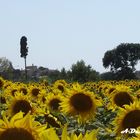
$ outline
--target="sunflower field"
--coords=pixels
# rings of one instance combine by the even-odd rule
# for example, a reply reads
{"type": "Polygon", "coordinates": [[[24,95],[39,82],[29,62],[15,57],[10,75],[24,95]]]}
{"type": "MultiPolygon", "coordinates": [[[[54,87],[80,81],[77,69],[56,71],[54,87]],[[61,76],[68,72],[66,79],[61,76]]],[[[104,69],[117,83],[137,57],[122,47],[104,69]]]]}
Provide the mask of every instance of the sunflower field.
{"type": "Polygon", "coordinates": [[[46,81],[42,81],[37,83],[33,82],[27,84],[20,82],[14,82],[10,81],[0,78],[0,140],[140,140],[140,101],[139,103],[140,95],[140,81],[133,80],[117,81],[109,81],[89,82],[82,84],[76,82],[68,83],[64,80],[58,80],[51,84],[46,81]]]}

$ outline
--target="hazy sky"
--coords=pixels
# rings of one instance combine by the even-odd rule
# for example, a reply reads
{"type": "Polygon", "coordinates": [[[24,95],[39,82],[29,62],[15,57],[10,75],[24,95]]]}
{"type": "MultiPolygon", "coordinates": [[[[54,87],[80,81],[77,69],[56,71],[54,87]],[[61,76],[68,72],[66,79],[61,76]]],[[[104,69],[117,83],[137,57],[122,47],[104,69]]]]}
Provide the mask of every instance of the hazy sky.
{"type": "MultiPolygon", "coordinates": [[[[0,57],[5,57],[9,59],[12,63],[14,67],[19,69],[24,68],[24,59],[20,57],[20,38],[25,35],[28,39],[28,43],[29,51],[27,58],[27,65],[34,65],[47,67],[51,69],[60,69],[64,66],[68,71],[72,64],[77,62],[79,60],[83,59],[87,65],[91,65],[93,69],[94,69],[100,72],[108,71],[103,68],[102,63],[102,59],[106,51],[112,49],[117,46],[121,43],[140,43],[140,0],[0,0],[0,57]]],[[[138,64],[137,69],[140,70],[140,66],[138,64]]]]}

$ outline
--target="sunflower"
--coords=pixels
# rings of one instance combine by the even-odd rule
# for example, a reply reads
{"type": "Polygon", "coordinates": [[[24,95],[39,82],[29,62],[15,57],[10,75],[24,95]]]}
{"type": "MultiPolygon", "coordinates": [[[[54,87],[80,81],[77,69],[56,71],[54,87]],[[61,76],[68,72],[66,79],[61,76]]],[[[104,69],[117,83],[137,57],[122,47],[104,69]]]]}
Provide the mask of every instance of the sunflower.
{"type": "Polygon", "coordinates": [[[3,81],[5,81],[4,84],[3,88],[4,90],[11,86],[13,83],[11,81],[5,80],[3,81]]]}
{"type": "Polygon", "coordinates": [[[33,113],[35,111],[35,107],[33,103],[31,101],[29,97],[29,96],[24,95],[21,93],[17,92],[15,95],[15,97],[10,98],[12,99],[7,100],[8,109],[7,113],[12,116],[19,112],[20,111],[24,112],[26,114],[30,111],[33,113]]]}
{"type": "Polygon", "coordinates": [[[16,114],[10,119],[10,122],[4,115],[3,117],[3,121],[1,118],[0,123],[0,140],[43,140],[41,136],[42,134],[45,130],[46,126],[41,125],[37,122],[35,122],[31,115],[29,113],[25,116],[23,118],[23,114],[24,113],[20,112],[16,114]]]}
{"type": "Polygon", "coordinates": [[[60,104],[63,100],[63,96],[60,94],[56,94],[56,95],[53,93],[49,93],[46,98],[46,102],[47,108],[51,111],[59,111],[60,107],[60,104]]]}
{"type": "Polygon", "coordinates": [[[113,122],[114,125],[117,126],[115,129],[116,134],[121,134],[121,132],[127,129],[135,128],[136,130],[139,126],[140,128],[140,103],[136,101],[137,102],[133,102],[135,103],[129,105],[125,105],[124,108],[120,108],[119,113],[118,111],[118,115],[113,122]]]}
{"type": "Polygon", "coordinates": [[[66,89],[67,84],[65,80],[57,80],[53,85],[53,90],[58,90],[59,93],[59,90],[62,94],[63,93],[67,90],[66,89]]]}
{"type": "Polygon", "coordinates": [[[132,93],[130,88],[123,85],[117,85],[119,86],[115,86],[115,90],[113,90],[109,97],[110,101],[112,101],[108,104],[108,108],[111,109],[115,109],[115,107],[123,107],[125,105],[130,105],[130,103],[133,103],[135,99],[135,98],[132,93]]]}
{"type": "Polygon", "coordinates": [[[106,92],[106,95],[108,95],[112,94],[115,89],[115,86],[114,86],[110,84],[106,85],[108,86],[105,92],[106,92]]]}
{"type": "Polygon", "coordinates": [[[68,85],[66,84],[68,83],[64,80],[57,80],[57,82],[56,80],[54,84],[56,84],[56,85],[60,83],[64,86],[68,85]]]}
{"type": "Polygon", "coordinates": [[[45,88],[48,86],[49,86],[49,81],[48,83],[47,79],[44,79],[46,77],[43,78],[42,76],[43,79],[41,79],[40,80],[39,85],[40,85],[45,88]]]}
{"type": "Polygon", "coordinates": [[[4,93],[5,95],[11,97],[9,96],[13,96],[14,97],[16,92],[18,91],[18,85],[14,83],[13,83],[7,87],[4,91],[4,93]]]}
{"type": "Polygon", "coordinates": [[[55,84],[54,87],[56,89],[61,90],[59,91],[64,92],[65,89],[63,88],[65,88],[63,84],[61,83],[57,83],[59,84],[55,84]]]}
{"type": "Polygon", "coordinates": [[[22,95],[27,95],[28,94],[28,90],[27,85],[23,84],[22,83],[19,87],[18,85],[18,91],[22,93],[24,94],[22,95]]]}
{"type": "Polygon", "coordinates": [[[41,90],[39,86],[35,85],[35,86],[32,85],[28,87],[30,88],[29,91],[29,92],[33,99],[39,98],[38,97],[39,93],[40,95],[40,90],[41,90]]]}
{"type": "Polygon", "coordinates": [[[76,116],[74,115],[79,115],[81,121],[87,121],[85,120],[90,119],[94,117],[96,110],[97,104],[100,103],[95,97],[93,92],[87,91],[81,88],[80,89],[80,85],[77,85],[73,90],[71,89],[68,94],[68,97],[65,97],[64,101],[61,104],[61,109],[62,107],[61,111],[67,114],[73,115],[76,116]],[[77,86],[77,90],[76,88],[77,86]]]}

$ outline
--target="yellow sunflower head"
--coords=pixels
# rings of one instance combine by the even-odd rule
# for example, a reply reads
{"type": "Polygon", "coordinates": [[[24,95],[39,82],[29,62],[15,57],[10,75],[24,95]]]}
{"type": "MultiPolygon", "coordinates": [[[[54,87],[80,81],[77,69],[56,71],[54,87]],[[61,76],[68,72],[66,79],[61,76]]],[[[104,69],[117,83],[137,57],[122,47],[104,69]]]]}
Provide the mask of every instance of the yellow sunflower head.
{"type": "Polygon", "coordinates": [[[120,109],[117,116],[113,122],[113,123],[116,127],[115,130],[116,134],[121,134],[121,132],[127,129],[135,128],[136,130],[139,126],[140,128],[140,103],[136,101],[137,102],[133,102],[135,103],[129,105],[125,105],[124,108],[120,108],[120,109]]]}
{"type": "Polygon", "coordinates": [[[42,140],[41,138],[42,134],[45,130],[46,126],[41,125],[37,122],[35,122],[31,115],[29,113],[25,116],[23,118],[23,114],[24,113],[20,112],[16,114],[10,119],[10,121],[4,116],[3,115],[3,119],[0,120],[0,140],[42,140]]]}
{"type": "Polygon", "coordinates": [[[16,84],[12,83],[11,85],[7,87],[4,91],[4,94],[7,96],[13,96],[14,97],[16,92],[18,91],[18,86],[16,84]]]}
{"type": "Polygon", "coordinates": [[[59,111],[60,109],[60,104],[63,100],[63,96],[60,94],[56,94],[56,95],[53,93],[49,93],[46,98],[46,102],[47,108],[51,111],[59,111]]]}
{"type": "Polygon", "coordinates": [[[106,95],[108,95],[112,94],[115,89],[115,86],[114,86],[110,84],[108,84],[107,87],[106,91],[106,95]]]}
{"type": "Polygon", "coordinates": [[[44,79],[40,79],[39,85],[40,85],[45,88],[48,86],[49,86],[49,81],[48,83],[47,77],[43,77],[45,76],[41,77],[44,79]]]}
{"type": "Polygon", "coordinates": [[[122,86],[116,86],[115,89],[109,97],[111,101],[108,105],[108,106],[110,109],[114,109],[116,107],[123,107],[125,105],[130,105],[130,103],[133,103],[135,98],[132,93],[129,87],[124,86],[120,85],[122,86]]]}
{"type": "Polygon", "coordinates": [[[18,91],[22,93],[23,95],[27,95],[28,94],[28,90],[27,85],[24,84],[20,84],[22,85],[18,86],[18,91]]]}
{"type": "Polygon", "coordinates": [[[30,85],[29,88],[29,93],[32,99],[32,101],[36,102],[37,99],[38,101],[38,97],[40,93],[41,89],[41,87],[36,85],[30,85]]]}
{"type": "Polygon", "coordinates": [[[21,93],[17,92],[14,98],[13,96],[11,99],[7,100],[8,108],[8,114],[12,116],[21,111],[25,113],[25,116],[30,110],[33,114],[34,110],[33,105],[29,97],[25,95],[24,95],[21,93]]]}
{"type": "Polygon", "coordinates": [[[64,100],[61,104],[61,108],[62,112],[66,113],[67,114],[75,115],[79,115],[81,121],[85,121],[89,119],[93,118],[93,117],[95,114],[97,105],[100,103],[95,97],[93,92],[87,91],[83,89],[78,86],[77,91],[75,86],[73,90],[72,89],[69,91],[69,95],[67,98],[66,96],[64,100]]]}
{"type": "Polygon", "coordinates": [[[11,86],[13,83],[11,81],[5,80],[4,85],[3,89],[4,87],[4,90],[11,86]]]}
{"type": "Polygon", "coordinates": [[[65,92],[67,84],[65,80],[58,80],[54,83],[53,88],[54,86],[54,90],[58,90],[62,92],[63,94],[65,92]]]}

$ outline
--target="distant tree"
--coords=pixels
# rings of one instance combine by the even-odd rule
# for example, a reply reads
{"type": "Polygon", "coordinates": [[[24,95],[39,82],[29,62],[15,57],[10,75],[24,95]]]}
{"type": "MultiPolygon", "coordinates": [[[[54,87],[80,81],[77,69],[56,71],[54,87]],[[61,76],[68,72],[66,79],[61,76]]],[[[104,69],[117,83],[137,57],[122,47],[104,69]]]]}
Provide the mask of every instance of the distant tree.
{"type": "Polygon", "coordinates": [[[22,77],[20,69],[14,69],[13,72],[13,79],[11,80],[16,81],[22,81],[22,77]]]}
{"type": "Polygon", "coordinates": [[[13,74],[12,73],[14,69],[11,61],[6,58],[7,57],[1,57],[0,60],[0,72],[1,76],[2,76],[6,79],[11,79],[13,74]]]}
{"type": "Polygon", "coordinates": [[[20,40],[20,49],[21,57],[24,57],[25,58],[28,54],[27,42],[27,38],[24,36],[22,36],[20,40]]]}
{"type": "Polygon", "coordinates": [[[49,82],[51,83],[55,82],[55,81],[60,79],[60,71],[58,70],[50,70],[47,76],[48,76],[49,82]]]}
{"type": "Polygon", "coordinates": [[[135,66],[138,62],[140,59],[140,44],[127,43],[123,43],[121,44],[114,49],[108,51],[104,54],[103,61],[103,66],[106,68],[110,67],[111,72],[112,72],[116,75],[116,79],[134,79],[135,77],[134,70],[135,72],[135,66]]]}
{"type": "Polygon", "coordinates": [[[115,76],[113,72],[105,72],[100,74],[100,79],[103,80],[114,80],[115,78],[115,76]]]}
{"type": "Polygon", "coordinates": [[[13,70],[12,62],[5,57],[1,57],[0,60],[0,72],[2,72],[6,71],[10,69],[13,70]]]}
{"type": "Polygon", "coordinates": [[[20,56],[24,58],[25,62],[25,77],[27,81],[27,75],[26,62],[26,58],[28,54],[27,40],[28,39],[24,36],[22,36],[20,40],[20,51],[21,55],[20,56]]]}
{"type": "Polygon", "coordinates": [[[73,82],[72,74],[71,70],[68,70],[67,73],[67,82],[69,83],[73,82]]]}
{"type": "Polygon", "coordinates": [[[38,75],[43,76],[47,76],[47,75],[49,71],[49,69],[41,66],[38,68],[38,70],[40,74],[38,75]]]}
{"type": "Polygon", "coordinates": [[[63,79],[67,79],[67,73],[65,68],[62,68],[60,72],[60,78],[63,79]]]}
{"type": "Polygon", "coordinates": [[[38,69],[42,71],[46,70],[47,68],[40,66],[38,69]]]}
{"type": "Polygon", "coordinates": [[[99,72],[96,71],[92,69],[90,72],[88,79],[88,81],[95,81],[100,80],[100,76],[99,72]]]}
{"type": "Polygon", "coordinates": [[[85,82],[95,80],[97,79],[97,75],[96,71],[92,70],[91,66],[89,65],[86,66],[84,61],[82,59],[81,61],[77,61],[77,63],[72,65],[71,70],[71,74],[70,74],[73,81],[77,81],[82,83],[85,82]]]}

